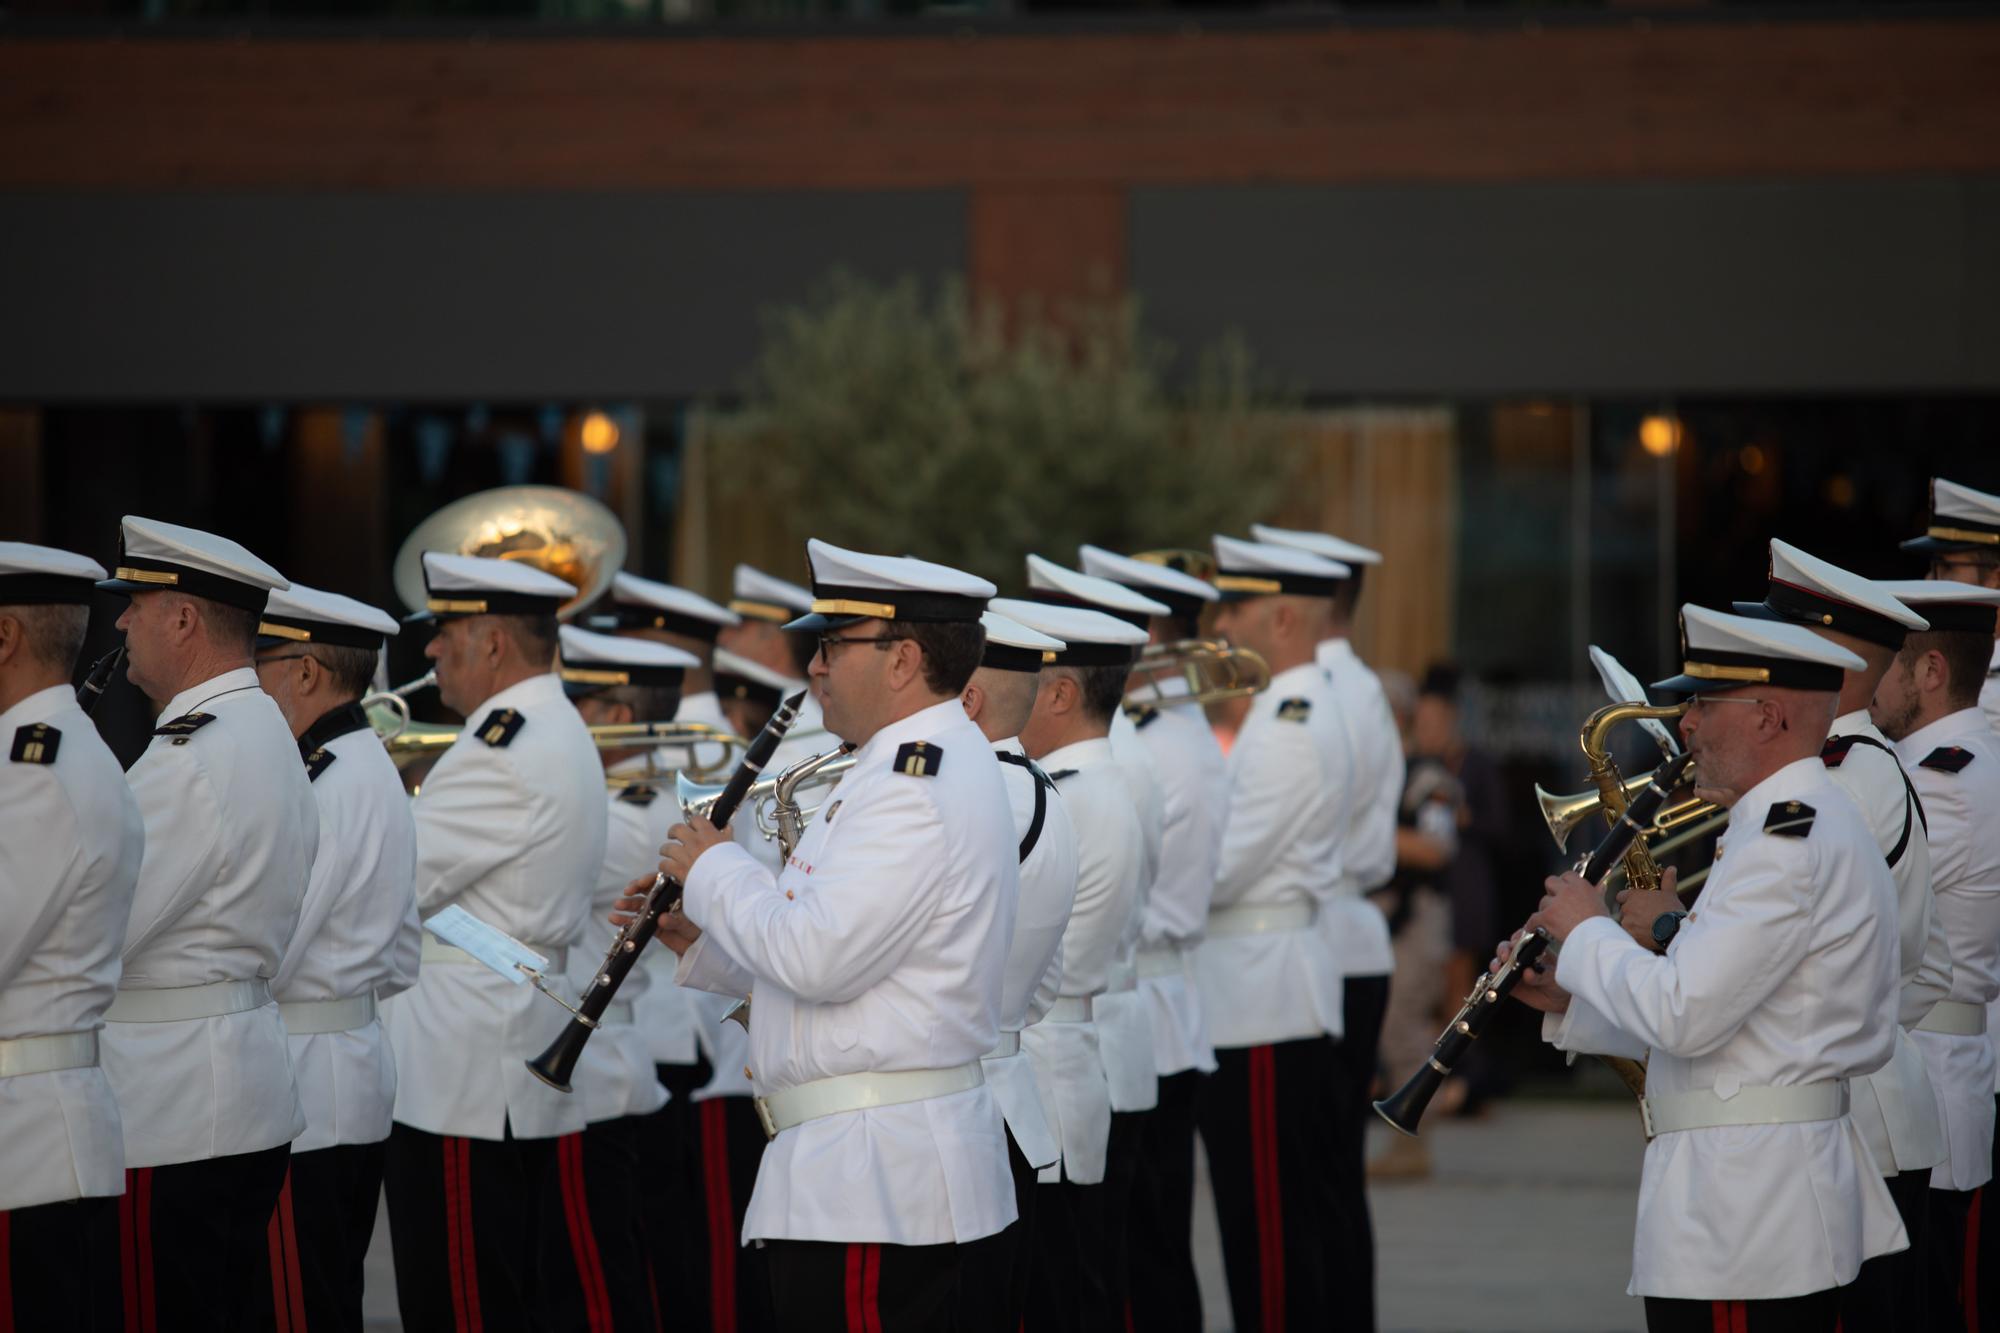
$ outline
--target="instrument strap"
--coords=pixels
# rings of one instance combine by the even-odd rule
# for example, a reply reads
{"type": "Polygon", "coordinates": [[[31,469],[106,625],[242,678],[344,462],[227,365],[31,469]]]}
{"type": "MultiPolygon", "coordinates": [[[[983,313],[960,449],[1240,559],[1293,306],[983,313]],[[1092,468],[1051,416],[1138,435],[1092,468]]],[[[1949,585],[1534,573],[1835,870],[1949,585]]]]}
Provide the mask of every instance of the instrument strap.
{"type": "Polygon", "coordinates": [[[1024,863],[1037,844],[1045,823],[1048,790],[1053,788],[1053,780],[1029,758],[1009,752],[996,752],[996,757],[1002,761],[1025,768],[1034,780],[1035,806],[1030,825],[1019,844],[1018,863],[1024,863]]]}
{"type": "Polygon", "coordinates": [[[1912,810],[1928,835],[1928,823],[1920,798],[1901,762],[1891,747],[1863,734],[1849,734],[1838,739],[1870,746],[1887,753],[1895,764],[1906,791],[1905,824],[1899,841],[1887,855],[1887,863],[1892,869],[1898,864],[1909,843],[1912,829],[1912,810]]]}

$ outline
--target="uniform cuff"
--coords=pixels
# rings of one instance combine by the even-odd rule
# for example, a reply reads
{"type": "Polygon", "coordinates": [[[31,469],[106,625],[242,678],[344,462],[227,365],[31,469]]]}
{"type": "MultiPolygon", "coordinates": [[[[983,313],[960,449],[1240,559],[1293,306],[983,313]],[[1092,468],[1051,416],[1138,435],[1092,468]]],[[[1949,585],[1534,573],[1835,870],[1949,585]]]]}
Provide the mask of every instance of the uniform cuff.
{"type": "Polygon", "coordinates": [[[1590,918],[1577,926],[1562,944],[1558,953],[1556,976],[1557,983],[1574,996],[1579,991],[1576,984],[1597,949],[1608,947],[1615,948],[1620,941],[1632,949],[1639,947],[1616,921],[1608,916],[1590,918]]]}

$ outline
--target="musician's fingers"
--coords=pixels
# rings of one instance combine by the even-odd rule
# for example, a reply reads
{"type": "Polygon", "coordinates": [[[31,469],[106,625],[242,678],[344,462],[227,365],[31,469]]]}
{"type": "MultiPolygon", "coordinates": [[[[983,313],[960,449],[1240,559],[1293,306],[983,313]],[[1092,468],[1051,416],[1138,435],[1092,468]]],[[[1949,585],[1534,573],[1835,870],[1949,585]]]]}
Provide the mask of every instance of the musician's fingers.
{"type": "Polygon", "coordinates": [[[1626,887],[1619,890],[1615,896],[1615,902],[1621,905],[1625,903],[1626,900],[1632,891],[1630,887],[1626,887]]]}
{"type": "MultiPolygon", "coordinates": [[[[676,823],[669,829],[667,837],[668,841],[658,849],[660,854],[664,856],[669,854],[674,844],[687,842],[695,830],[687,823],[676,823]]],[[[691,817],[699,821],[699,815],[691,817]]]]}
{"type": "Polygon", "coordinates": [[[1662,871],[1661,889],[1668,892],[1677,892],[1678,871],[1676,867],[1669,866],[1662,871]]]}

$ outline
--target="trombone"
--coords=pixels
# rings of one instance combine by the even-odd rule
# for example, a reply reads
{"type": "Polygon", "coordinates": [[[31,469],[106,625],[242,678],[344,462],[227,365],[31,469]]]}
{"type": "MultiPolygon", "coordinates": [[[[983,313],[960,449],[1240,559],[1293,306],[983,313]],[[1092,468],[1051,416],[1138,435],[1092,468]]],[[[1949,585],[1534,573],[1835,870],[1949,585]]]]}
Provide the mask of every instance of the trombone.
{"type": "Polygon", "coordinates": [[[1188,639],[1145,646],[1133,668],[1123,705],[1127,710],[1185,704],[1201,705],[1254,695],[1268,687],[1271,674],[1266,661],[1253,650],[1216,640],[1188,639]],[[1186,692],[1168,694],[1165,687],[1170,680],[1180,680],[1186,692]]]}
{"type": "MultiPolygon", "coordinates": [[[[599,725],[586,728],[598,749],[652,748],[688,748],[691,760],[683,770],[702,778],[735,767],[750,744],[745,739],[719,727],[694,722],[647,722],[599,725]],[[698,746],[719,746],[715,761],[700,763],[698,746]]],[[[442,753],[456,742],[463,728],[459,726],[414,724],[385,739],[383,744],[399,768],[442,753]]]]}

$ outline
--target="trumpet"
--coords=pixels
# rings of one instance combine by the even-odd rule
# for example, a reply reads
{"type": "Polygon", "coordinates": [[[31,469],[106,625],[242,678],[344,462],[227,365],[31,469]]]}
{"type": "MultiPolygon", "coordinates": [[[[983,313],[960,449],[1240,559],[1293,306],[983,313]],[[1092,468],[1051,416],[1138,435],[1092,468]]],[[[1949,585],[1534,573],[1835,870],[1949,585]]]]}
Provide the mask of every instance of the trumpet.
{"type": "MultiPolygon", "coordinates": [[[[662,873],[657,874],[641,910],[616,938],[588,988],[572,1011],[572,1020],[544,1052],[526,1065],[538,1079],[564,1093],[571,1091],[569,1080],[584,1048],[644,948],[656,934],[661,917],[680,902],[681,884],[662,873]]],[[[784,701],[754,741],[749,743],[731,778],[710,805],[712,816],[719,825],[725,825],[794,722],[805,695],[803,690],[784,701]]]]}
{"type": "Polygon", "coordinates": [[[379,737],[386,743],[403,735],[411,726],[409,696],[438,684],[434,669],[420,677],[385,691],[374,692],[363,696],[359,704],[368,715],[379,737]]]}
{"type": "Polygon", "coordinates": [[[1253,650],[1213,640],[1191,639],[1145,646],[1131,673],[1133,681],[1123,699],[1127,710],[1185,704],[1200,705],[1253,695],[1268,687],[1271,674],[1267,662],[1253,650]],[[1185,693],[1166,694],[1166,681],[1178,678],[1186,687],[1185,693]]]}
{"type": "MultiPolygon", "coordinates": [[[[805,808],[797,798],[802,788],[836,785],[853,764],[853,747],[842,745],[799,761],[778,774],[758,780],[743,795],[763,839],[778,841],[782,857],[789,858],[807,825],[821,809],[819,803],[805,808]]],[[[726,788],[721,784],[704,784],[684,773],[676,781],[676,796],[685,813],[710,816],[714,805],[726,788]]]]}

